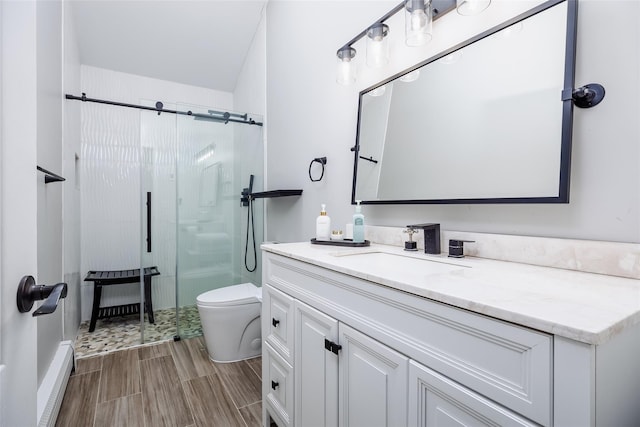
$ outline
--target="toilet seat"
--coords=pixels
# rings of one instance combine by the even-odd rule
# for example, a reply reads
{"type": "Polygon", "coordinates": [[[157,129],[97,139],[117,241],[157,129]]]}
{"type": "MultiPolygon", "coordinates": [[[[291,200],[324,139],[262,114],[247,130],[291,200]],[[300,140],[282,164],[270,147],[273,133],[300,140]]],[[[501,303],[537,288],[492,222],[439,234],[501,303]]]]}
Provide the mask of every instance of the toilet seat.
{"type": "Polygon", "coordinates": [[[212,290],[199,295],[197,298],[197,305],[205,307],[216,307],[241,305],[261,302],[262,290],[251,283],[244,283],[212,290]]]}

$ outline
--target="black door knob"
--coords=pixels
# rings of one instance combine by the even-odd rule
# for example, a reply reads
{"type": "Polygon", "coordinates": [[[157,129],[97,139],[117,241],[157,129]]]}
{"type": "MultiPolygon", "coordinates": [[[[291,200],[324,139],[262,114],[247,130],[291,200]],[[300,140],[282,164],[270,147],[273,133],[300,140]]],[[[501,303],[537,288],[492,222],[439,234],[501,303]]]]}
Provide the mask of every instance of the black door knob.
{"type": "Polygon", "coordinates": [[[277,327],[280,322],[280,321],[274,318],[272,318],[272,323],[273,327],[277,327]]]}
{"type": "Polygon", "coordinates": [[[30,311],[35,301],[46,300],[32,315],[36,316],[53,313],[57,307],[58,302],[60,298],[65,298],[67,294],[67,283],[59,283],[55,285],[36,285],[33,276],[24,276],[21,280],[18,287],[16,301],[19,312],[25,313],[30,311]]]}

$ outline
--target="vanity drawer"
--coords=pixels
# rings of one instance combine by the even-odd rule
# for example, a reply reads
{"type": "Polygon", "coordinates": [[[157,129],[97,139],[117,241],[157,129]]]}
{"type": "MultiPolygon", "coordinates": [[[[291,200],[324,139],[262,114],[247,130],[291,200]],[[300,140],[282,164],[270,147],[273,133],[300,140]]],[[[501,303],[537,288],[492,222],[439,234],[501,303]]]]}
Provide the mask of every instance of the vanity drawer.
{"type": "Polygon", "coordinates": [[[542,425],[551,426],[553,393],[552,382],[552,336],[537,331],[462,309],[457,308],[382,285],[313,265],[273,254],[265,254],[263,273],[270,284],[332,317],[355,328],[399,352],[466,387],[542,425]]]}
{"type": "Polygon", "coordinates": [[[271,412],[275,414],[279,420],[288,426],[293,426],[293,406],[294,402],[293,369],[268,343],[263,348],[262,395],[271,412]]]}
{"type": "Polygon", "coordinates": [[[291,365],[293,364],[293,340],[294,334],[293,299],[289,296],[268,285],[264,285],[263,290],[262,335],[269,344],[291,365]]]}

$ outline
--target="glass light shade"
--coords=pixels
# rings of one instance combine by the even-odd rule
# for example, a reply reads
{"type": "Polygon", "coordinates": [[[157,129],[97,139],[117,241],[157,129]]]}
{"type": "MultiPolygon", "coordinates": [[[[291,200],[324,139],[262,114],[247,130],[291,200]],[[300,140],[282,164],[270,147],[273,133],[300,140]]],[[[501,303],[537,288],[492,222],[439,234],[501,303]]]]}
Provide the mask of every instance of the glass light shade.
{"type": "Polygon", "coordinates": [[[524,26],[522,22],[518,22],[504,29],[499,33],[501,37],[506,39],[507,38],[514,37],[514,36],[522,31],[524,26]]]}
{"type": "Polygon", "coordinates": [[[490,4],[492,0],[457,0],[457,12],[461,15],[469,16],[478,14],[485,10],[490,4]]]}
{"type": "Polygon", "coordinates": [[[388,47],[388,40],[387,36],[389,31],[389,27],[386,24],[379,23],[375,24],[367,30],[367,57],[366,62],[369,67],[378,68],[388,64],[389,60],[388,47]]]}
{"type": "Polygon", "coordinates": [[[416,70],[406,74],[399,78],[400,81],[405,82],[411,82],[415,81],[419,78],[420,74],[420,70],[416,69],[416,70]]]}
{"type": "Polygon", "coordinates": [[[382,96],[386,91],[386,85],[384,85],[374,89],[368,93],[370,96],[375,97],[382,96]]]}
{"type": "Polygon", "coordinates": [[[405,41],[407,46],[417,46],[424,45],[432,39],[432,19],[431,0],[406,0],[405,3],[405,41]]]}
{"type": "Polygon", "coordinates": [[[355,57],[356,51],[355,49],[350,47],[341,49],[337,53],[337,75],[336,79],[337,83],[344,85],[349,85],[354,83],[356,79],[356,72],[355,65],[352,60],[355,57]]]}
{"type": "Polygon", "coordinates": [[[439,59],[439,62],[443,64],[448,65],[456,63],[461,58],[462,54],[463,53],[459,50],[451,53],[439,59]]]}

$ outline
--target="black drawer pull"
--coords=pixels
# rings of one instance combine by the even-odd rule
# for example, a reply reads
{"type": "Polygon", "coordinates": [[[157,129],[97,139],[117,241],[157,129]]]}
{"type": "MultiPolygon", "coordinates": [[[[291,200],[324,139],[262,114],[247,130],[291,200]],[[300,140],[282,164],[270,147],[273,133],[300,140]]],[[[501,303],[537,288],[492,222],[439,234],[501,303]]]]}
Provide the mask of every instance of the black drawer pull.
{"type": "Polygon", "coordinates": [[[271,387],[273,390],[277,390],[276,389],[279,385],[279,383],[275,381],[272,380],[271,383],[271,387]]]}
{"type": "Polygon", "coordinates": [[[280,322],[280,321],[274,318],[272,318],[272,323],[273,327],[277,327],[280,322]]]}

